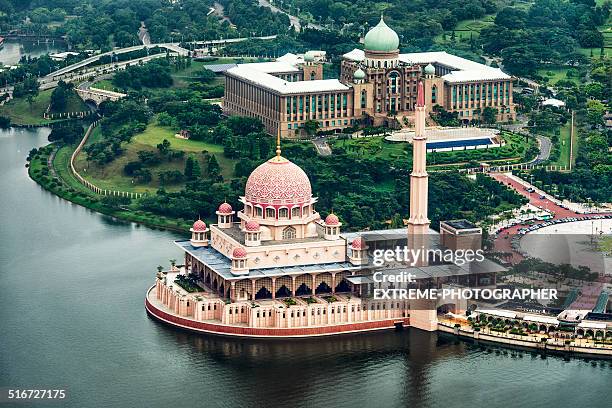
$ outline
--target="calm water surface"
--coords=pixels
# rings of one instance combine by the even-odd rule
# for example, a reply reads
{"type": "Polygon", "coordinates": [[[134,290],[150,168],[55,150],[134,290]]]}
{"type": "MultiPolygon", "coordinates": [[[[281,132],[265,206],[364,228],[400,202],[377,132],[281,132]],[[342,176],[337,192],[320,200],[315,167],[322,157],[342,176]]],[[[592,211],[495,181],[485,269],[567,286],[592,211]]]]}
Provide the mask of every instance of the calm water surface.
{"type": "Polygon", "coordinates": [[[69,400],[47,406],[86,407],[428,407],[611,407],[612,367],[610,362],[558,358],[481,348],[449,338],[413,330],[290,342],[237,340],[201,336],[173,330],[148,318],[143,307],[144,292],[153,283],[155,267],[181,255],[171,244],[174,234],[118,222],[64,201],[44,191],[28,178],[24,164],[29,149],[44,144],[49,130],[16,130],[0,132],[0,388],[67,388],[69,400]]]}
{"type": "Polygon", "coordinates": [[[64,51],[66,47],[65,43],[56,41],[47,43],[42,42],[38,43],[34,42],[24,42],[9,40],[5,40],[4,47],[0,49],[0,63],[7,65],[15,65],[18,63],[22,56],[27,55],[33,57],[37,57],[49,53],[54,53],[64,51]]]}

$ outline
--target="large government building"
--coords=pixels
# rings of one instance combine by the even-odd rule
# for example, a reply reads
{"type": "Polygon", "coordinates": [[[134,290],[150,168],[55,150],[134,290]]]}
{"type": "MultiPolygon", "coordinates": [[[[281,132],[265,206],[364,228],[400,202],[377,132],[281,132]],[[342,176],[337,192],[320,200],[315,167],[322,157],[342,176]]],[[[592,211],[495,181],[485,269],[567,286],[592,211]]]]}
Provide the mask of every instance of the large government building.
{"type": "Polygon", "coordinates": [[[287,54],[271,62],[241,64],[227,70],[223,108],[226,113],[260,118],[269,134],[292,138],[301,134],[307,121],[318,121],[320,130],[339,130],[348,126],[365,125],[397,127],[413,123],[418,81],[423,81],[428,111],[438,105],[448,111],[457,112],[459,118],[465,123],[478,118],[486,107],[496,109],[498,122],[516,119],[512,94],[512,77],[500,70],[444,52],[431,52],[399,54],[399,37],[381,18],[380,22],[367,33],[364,40],[364,50],[355,49],[342,56],[340,79],[323,79],[323,60],[313,51],[302,56],[287,54]]]}

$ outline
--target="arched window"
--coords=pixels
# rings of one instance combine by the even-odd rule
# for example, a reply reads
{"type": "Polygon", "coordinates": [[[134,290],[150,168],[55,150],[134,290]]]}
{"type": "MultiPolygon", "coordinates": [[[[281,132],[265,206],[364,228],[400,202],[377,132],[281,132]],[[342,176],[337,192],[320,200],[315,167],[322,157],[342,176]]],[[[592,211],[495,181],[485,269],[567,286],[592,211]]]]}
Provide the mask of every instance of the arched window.
{"type": "Polygon", "coordinates": [[[295,239],[296,237],[296,229],[293,227],[286,227],[283,231],[282,235],[282,239],[286,240],[289,239],[295,239]]]}
{"type": "Polygon", "coordinates": [[[297,207],[293,207],[291,211],[292,217],[299,217],[300,215],[300,207],[296,206],[297,207]]]}
{"type": "Polygon", "coordinates": [[[316,76],[316,75],[314,71],[313,70],[310,74],[310,80],[315,80],[316,76]]]}
{"type": "Polygon", "coordinates": [[[256,215],[259,217],[262,217],[263,215],[263,209],[260,207],[255,207],[256,211],[256,215]]]}
{"type": "Polygon", "coordinates": [[[394,71],[389,74],[388,79],[388,85],[387,85],[390,90],[390,92],[394,94],[398,92],[399,88],[399,74],[394,71]]]}
{"type": "Polygon", "coordinates": [[[288,218],[288,214],[289,212],[288,208],[281,208],[278,210],[278,214],[279,218],[288,218]]]}
{"type": "Polygon", "coordinates": [[[266,218],[275,218],[275,209],[272,207],[267,207],[266,210],[266,218]]]}
{"type": "Polygon", "coordinates": [[[432,87],[431,94],[431,100],[432,104],[433,104],[437,103],[437,87],[435,85],[432,87]]]}
{"type": "Polygon", "coordinates": [[[367,93],[365,89],[361,91],[361,109],[366,108],[367,104],[367,93]]]}

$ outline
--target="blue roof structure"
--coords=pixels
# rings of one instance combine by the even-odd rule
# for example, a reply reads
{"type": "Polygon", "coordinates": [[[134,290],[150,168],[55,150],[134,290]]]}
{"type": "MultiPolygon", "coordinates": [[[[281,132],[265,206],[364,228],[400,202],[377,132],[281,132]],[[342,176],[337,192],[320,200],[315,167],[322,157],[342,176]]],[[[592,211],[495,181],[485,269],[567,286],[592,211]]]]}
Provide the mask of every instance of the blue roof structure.
{"type": "Polygon", "coordinates": [[[223,277],[225,280],[237,280],[247,278],[258,278],[288,275],[299,275],[304,273],[317,272],[323,272],[359,270],[363,268],[360,266],[356,266],[348,262],[337,262],[317,264],[305,265],[283,266],[270,268],[249,269],[249,274],[244,276],[236,276],[231,273],[231,260],[210,246],[206,247],[195,247],[191,245],[190,241],[175,241],[175,244],[223,277]]]}
{"type": "Polygon", "coordinates": [[[490,138],[478,138],[476,139],[452,140],[432,142],[427,142],[427,149],[432,149],[451,148],[462,147],[481,146],[495,144],[490,138]]]}

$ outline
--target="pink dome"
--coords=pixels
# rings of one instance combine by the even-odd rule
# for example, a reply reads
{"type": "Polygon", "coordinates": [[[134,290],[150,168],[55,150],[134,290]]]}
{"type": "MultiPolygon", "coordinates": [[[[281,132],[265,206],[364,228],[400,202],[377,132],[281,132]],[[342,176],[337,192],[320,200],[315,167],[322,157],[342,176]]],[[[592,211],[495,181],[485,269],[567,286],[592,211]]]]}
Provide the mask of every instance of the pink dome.
{"type": "Polygon", "coordinates": [[[221,204],[220,205],[218,208],[218,212],[222,214],[231,214],[233,210],[230,204],[226,202],[225,202],[221,204]]]}
{"type": "Polygon", "coordinates": [[[242,247],[237,247],[235,248],[234,249],[232,255],[233,258],[244,258],[248,255],[247,254],[246,250],[242,247]]]}
{"type": "Polygon", "coordinates": [[[356,249],[364,249],[366,245],[365,241],[361,237],[357,237],[359,238],[354,239],[351,244],[351,248],[356,249]]]}
{"type": "Polygon", "coordinates": [[[245,225],[245,228],[247,231],[254,232],[259,230],[260,226],[256,221],[250,220],[252,221],[248,221],[245,225]]]}
{"type": "Polygon", "coordinates": [[[330,225],[338,225],[339,223],[339,219],[335,214],[331,213],[325,219],[325,224],[330,225]]]}
{"type": "Polygon", "coordinates": [[[206,228],[206,224],[201,220],[199,219],[194,223],[192,228],[194,232],[205,232],[207,227],[206,228]]]}
{"type": "Polygon", "coordinates": [[[274,157],[256,168],[249,177],[246,184],[245,193],[246,200],[252,203],[286,204],[287,203],[301,203],[310,202],[312,195],[312,191],[310,182],[305,172],[298,166],[283,157],[274,157]]]}

